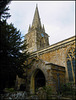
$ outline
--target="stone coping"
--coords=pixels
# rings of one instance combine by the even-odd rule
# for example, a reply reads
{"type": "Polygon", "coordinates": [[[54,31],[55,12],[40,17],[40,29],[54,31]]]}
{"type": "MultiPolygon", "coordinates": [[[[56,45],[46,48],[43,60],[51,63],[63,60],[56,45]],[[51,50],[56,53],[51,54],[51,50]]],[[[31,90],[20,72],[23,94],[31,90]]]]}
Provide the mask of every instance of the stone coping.
{"type": "Polygon", "coordinates": [[[64,66],[59,65],[51,63],[47,63],[46,65],[56,65],[54,66],[65,68],[64,66]]]}

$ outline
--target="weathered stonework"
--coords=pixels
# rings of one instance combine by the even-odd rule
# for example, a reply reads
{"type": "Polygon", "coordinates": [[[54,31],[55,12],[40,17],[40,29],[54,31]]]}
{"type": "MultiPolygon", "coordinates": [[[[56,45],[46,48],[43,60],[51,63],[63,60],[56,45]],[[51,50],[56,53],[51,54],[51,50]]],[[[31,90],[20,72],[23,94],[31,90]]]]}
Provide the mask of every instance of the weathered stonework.
{"type": "MultiPolygon", "coordinates": [[[[43,84],[41,83],[40,82],[41,88],[43,86],[51,86],[54,92],[56,92],[58,88],[59,83],[60,81],[60,84],[64,83],[69,82],[69,78],[67,66],[67,54],[70,48],[73,49],[71,48],[75,49],[75,36],[72,37],[57,43],[49,46],[49,43],[48,34],[45,33],[44,25],[42,28],[39,15],[37,6],[35,12],[35,13],[33,21],[32,26],[30,26],[28,32],[25,36],[25,37],[27,41],[28,46],[27,49],[28,47],[28,52],[30,52],[30,56],[28,60],[28,64],[34,59],[35,59],[32,63],[31,67],[27,70],[27,85],[28,89],[30,92],[31,93],[35,93],[37,87],[40,87],[38,84],[38,83],[43,80],[43,84]],[[40,76],[39,74],[40,72],[40,76]],[[42,80],[41,79],[42,77],[42,80]]],[[[72,69],[73,75],[74,76],[74,72],[72,69]]],[[[74,81],[75,83],[75,80],[73,76],[74,81]]]]}
{"type": "Polygon", "coordinates": [[[74,48],[75,50],[75,37],[72,37],[70,38],[66,40],[65,39],[63,43],[63,41],[59,43],[53,45],[47,48],[40,51],[37,51],[33,53],[31,53],[31,57],[37,56],[44,61],[50,62],[61,66],[64,66],[66,71],[66,81],[67,83],[69,79],[68,78],[67,64],[65,63],[67,62],[66,57],[67,53],[70,48],[74,48]],[[58,45],[58,46],[57,47],[57,45],[58,45]],[[60,45],[61,45],[61,46],[60,47],[60,45]],[[52,49],[53,49],[53,50],[52,51],[52,49]]]}
{"type": "Polygon", "coordinates": [[[35,60],[31,68],[29,70],[31,71],[28,71],[28,76],[30,76],[29,79],[31,80],[29,86],[30,84],[29,90],[30,88],[30,93],[34,93],[35,91],[35,87],[36,89],[35,84],[35,80],[34,80],[38,70],[41,70],[45,77],[46,82],[46,86],[50,86],[51,85],[53,91],[56,92],[58,82],[57,77],[57,73],[59,73],[60,81],[62,84],[65,80],[65,67],[56,65],[42,60],[40,59],[36,59],[38,60],[35,60]]]}
{"type": "Polygon", "coordinates": [[[33,52],[47,47],[48,45],[49,47],[49,41],[48,37],[49,37],[47,33],[45,33],[44,24],[42,28],[41,24],[40,19],[38,11],[38,10],[37,6],[36,8],[33,21],[32,26],[30,26],[28,32],[25,36],[26,42],[27,40],[28,48],[28,52],[33,52]]]}

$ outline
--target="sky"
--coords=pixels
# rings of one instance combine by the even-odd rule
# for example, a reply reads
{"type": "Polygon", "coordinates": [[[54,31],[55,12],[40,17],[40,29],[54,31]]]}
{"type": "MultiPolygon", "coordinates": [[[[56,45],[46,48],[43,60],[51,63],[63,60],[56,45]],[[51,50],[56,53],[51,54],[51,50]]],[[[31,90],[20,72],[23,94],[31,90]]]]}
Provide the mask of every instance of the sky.
{"type": "Polygon", "coordinates": [[[36,5],[37,3],[39,12],[41,22],[42,26],[44,23],[45,31],[49,36],[49,41],[50,45],[54,44],[61,41],[71,37],[74,36],[75,36],[75,1],[11,1],[9,4],[9,9],[10,7],[9,13],[10,11],[11,16],[7,21],[10,25],[11,21],[18,30],[20,29],[22,36],[23,36],[28,33],[29,24],[30,25],[32,25],[32,23],[35,11],[36,5]]]}

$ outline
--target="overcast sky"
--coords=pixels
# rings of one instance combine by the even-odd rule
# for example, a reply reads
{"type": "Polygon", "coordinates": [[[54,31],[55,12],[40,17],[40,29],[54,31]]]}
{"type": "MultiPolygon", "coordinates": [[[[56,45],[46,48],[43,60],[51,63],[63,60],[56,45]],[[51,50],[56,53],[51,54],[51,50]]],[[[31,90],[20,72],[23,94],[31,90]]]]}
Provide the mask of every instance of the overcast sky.
{"type": "Polygon", "coordinates": [[[36,4],[38,4],[38,8],[41,21],[42,25],[44,24],[45,30],[46,33],[50,36],[49,39],[50,45],[56,43],[73,36],[75,35],[75,1],[12,1],[9,5],[11,17],[7,20],[9,24],[10,23],[12,22],[17,29],[21,29],[20,30],[23,36],[24,35],[28,32],[29,23],[31,26],[33,19],[36,6],[36,4]]]}

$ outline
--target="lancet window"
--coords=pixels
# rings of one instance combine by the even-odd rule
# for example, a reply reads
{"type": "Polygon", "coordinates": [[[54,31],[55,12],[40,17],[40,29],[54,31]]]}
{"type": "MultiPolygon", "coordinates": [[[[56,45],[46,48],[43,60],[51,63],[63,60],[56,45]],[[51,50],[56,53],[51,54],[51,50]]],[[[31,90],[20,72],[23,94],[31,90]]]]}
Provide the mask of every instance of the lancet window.
{"type": "Polygon", "coordinates": [[[68,50],[67,57],[67,65],[68,73],[69,81],[71,82],[75,82],[75,68],[76,56],[76,49],[75,48],[71,48],[68,50]]]}

